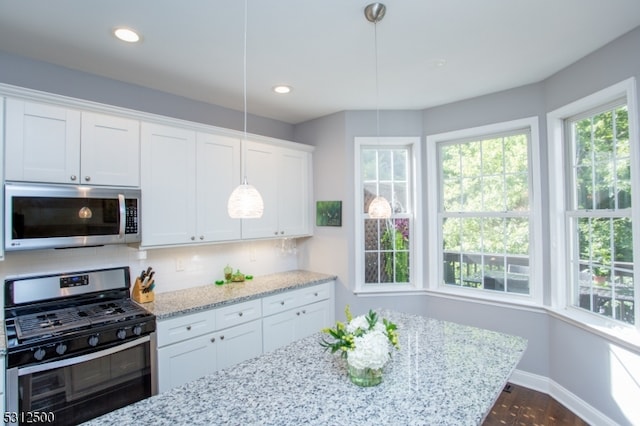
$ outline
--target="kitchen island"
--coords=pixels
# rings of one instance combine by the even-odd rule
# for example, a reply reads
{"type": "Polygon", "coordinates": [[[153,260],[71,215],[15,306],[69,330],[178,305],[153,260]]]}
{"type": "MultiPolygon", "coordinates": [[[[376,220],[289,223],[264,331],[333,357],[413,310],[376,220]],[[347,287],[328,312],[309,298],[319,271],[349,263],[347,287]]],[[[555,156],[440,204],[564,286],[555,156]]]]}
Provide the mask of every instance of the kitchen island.
{"type": "Polygon", "coordinates": [[[526,348],[527,341],[523,338],[409,314],[379,310],[380,315],[395,322],[398,326],[400,347],[386,368],[383,382],[376,387],[364,388],[352,384],[347,376],[345,360],[321,347],[318,342],[324,335],[318,333],[256,358],[215,373],[92,420],[89,425],[138,424],[171,425],[179,424],[234,425],[455,425],[479,425],[495,402],[526,348]]]}

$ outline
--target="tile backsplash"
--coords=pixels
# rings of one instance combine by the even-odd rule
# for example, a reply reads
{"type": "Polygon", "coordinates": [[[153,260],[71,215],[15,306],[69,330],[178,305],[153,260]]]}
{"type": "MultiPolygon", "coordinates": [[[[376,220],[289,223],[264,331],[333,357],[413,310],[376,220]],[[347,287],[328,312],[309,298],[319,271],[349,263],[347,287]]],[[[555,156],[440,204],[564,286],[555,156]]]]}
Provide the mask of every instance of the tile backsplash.
{"type": "MultiPolygon", "coordinates": [[[[235,270],[239,269],[243,273],[257,276],[277,272],[298,269],[298,251],[294,240],[267,240],[199,246],[151,249],[141,252],[136,248],[123,245],[57,250],[42,250],[5,253],[5,260],[0,263],[0,274],[3,278],[2,285],[7,277],[39,275],[50,273],[60,273],[121,266],[130,266],[132,277],[150,265],[155,271],[156,292],[160,293],[203,285],[213,284],[215,280],[223,278],[223,268],[228,264],[235,270]]],[[[3,299],[5,291],[1,292],[3,299]]]]}

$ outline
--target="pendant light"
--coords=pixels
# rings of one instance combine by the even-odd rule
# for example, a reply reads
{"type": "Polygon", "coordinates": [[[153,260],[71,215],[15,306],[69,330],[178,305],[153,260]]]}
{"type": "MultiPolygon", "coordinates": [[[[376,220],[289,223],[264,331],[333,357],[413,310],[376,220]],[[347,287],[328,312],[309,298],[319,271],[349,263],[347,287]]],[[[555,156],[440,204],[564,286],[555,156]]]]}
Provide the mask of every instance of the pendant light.
{"type": "MultiPolygon", "coordinates": [[[[375,65],[376,102],[376,124],[377,136],[378,142],[380,137],[379,112],[379,102],[378,63],[377,23],[382,20],[386,12],[386,6],[381,3],[374,3],[367,5],[364,11],[366,19],[374,24],[375,65]]],[[[383,197],[378,194],[369,204],[368,213],[369,217],[373,219],[387,219],[391,217],[392,211],[389,202],[383,197]]]]}
{"type": "MultiPolygon", "coordinates": [[[[231,218],[249,219],[252,218],[261,218],[263,214],[264,206],[263,200],[258,190],[253,186],[249,184],[245,175],[240,185],[233,190],[228,200],[228,213],[231,218]]],[[[243,56],[243,99],[244,121],[244,133],[243,144],[247,139],[247,20],[248,0],[244,1],[244,33],[243,56]]]]}

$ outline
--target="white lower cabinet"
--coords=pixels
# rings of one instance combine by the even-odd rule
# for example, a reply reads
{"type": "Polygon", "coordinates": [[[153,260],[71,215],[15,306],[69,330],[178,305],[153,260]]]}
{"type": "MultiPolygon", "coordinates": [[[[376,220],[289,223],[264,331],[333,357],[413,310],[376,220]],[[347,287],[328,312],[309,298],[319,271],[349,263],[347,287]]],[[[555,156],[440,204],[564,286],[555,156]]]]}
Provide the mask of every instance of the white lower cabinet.
{"type": "Polygon", "coordinates": [[[159,392],[164,392],[172,388],[197,379],[220,369],[226,368],[242,361],[258,356],[262,353],[262,330],[260,306],[260,299],[193,314],[185,315],[158,322],[158,378],[159,392]]]}
{"type": "Polygon", "coordinates": [[[197,379],[220,369],[224,369],[320,331],[324,327],[331,326],[334,320],[334,281],[257,299],[158,321],[157,327],[158,381],[160,393],[197,379]]]}
{"type": "Polygon", "coordinates": [[[321,284],[270,296],[263,298],[263,351],[268,352],[315,333],[326,327],[331,326],[334,320],[334,303],[333,298],[334,282],[321,284]]]}
{"type": "Polygon", "coordinates": [[[292,342],[315,333],[326,327],[330,326],[329,319],[332,315],[333,308],[333,303],[328,300],[304,306],[267,317],[263,318],[263,349],[265,353],[286,345],[292,342]]]}

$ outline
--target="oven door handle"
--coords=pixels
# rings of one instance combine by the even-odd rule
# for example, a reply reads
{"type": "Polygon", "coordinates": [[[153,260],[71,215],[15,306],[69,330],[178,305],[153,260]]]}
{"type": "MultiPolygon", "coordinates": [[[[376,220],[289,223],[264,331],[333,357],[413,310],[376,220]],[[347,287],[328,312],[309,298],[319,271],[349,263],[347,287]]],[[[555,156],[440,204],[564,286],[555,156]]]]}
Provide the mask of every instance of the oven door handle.
{"type": "Polygon", "coordinates": [[[126,214],[126,209],[125,196],[122,194],[118,194],[119,210],[120,217],[118,238],[122,238],[125,236],[126,214]]]}
{"type": "Polygon", "coordinates": [[[141,338],[118,345],[104,350],[57,361],[47,362],[46,363],[18,368],[18,376],[20,376],[69,366],[93,360],[102,357],[114,354],[150,341],[151,340],[149,335],[148,335],[141,338]]]}

